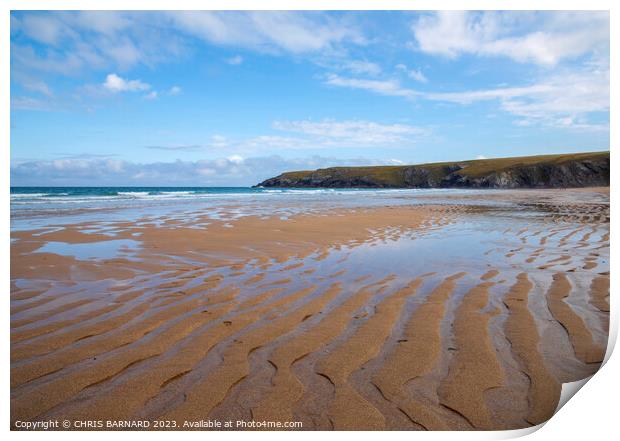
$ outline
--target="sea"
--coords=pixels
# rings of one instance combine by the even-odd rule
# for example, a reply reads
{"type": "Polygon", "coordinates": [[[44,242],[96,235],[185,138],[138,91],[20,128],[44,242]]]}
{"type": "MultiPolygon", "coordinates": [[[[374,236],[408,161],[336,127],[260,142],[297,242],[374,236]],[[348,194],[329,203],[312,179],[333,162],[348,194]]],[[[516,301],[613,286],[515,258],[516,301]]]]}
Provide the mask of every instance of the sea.
{"type": "MultiPolygon", "coordinates": [[[[457,194],[488,194],[497,190],[433,189],[381,189],[337,188],[266,188],[244,187],[10,187],[11,230],[15,231],[89,221],[129,221],[146,218],[173,217],[198,215],[216,218],[225,212],[228,217],[232,212],[237,216],[255,215],[288,217],[297,213],[326,209],[408,205],[428,202],[430,195],[434,203],[442,203],[442,196],[453,196],[457,194]]],[[[446,203],[455,202],[451,200],[446,199],[446,203]]]]}

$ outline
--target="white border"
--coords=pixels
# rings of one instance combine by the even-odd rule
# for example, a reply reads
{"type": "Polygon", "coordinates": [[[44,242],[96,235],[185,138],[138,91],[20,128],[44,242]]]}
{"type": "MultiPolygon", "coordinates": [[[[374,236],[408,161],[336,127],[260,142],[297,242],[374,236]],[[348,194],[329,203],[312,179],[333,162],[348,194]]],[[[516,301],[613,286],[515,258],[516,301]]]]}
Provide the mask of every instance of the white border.
{"type": "MultiPolygon", "coordinates": [[[[5,244],[2,262],[6,300],[8,304],[9,284],[10,217],[9,204],[10,125],[10,9],[49,9],[136,10],[151,9],[198,10],[202,9],[223,10],[387,10],[436,10],[440,9],[467,10],[501,9],[508,10],[610,10],[611,30],[611,79],[610,146],[616,146],[618,138],[617,129],[620,122],[615,112],[618,102],[613,72],[617,72],[617,30],[619,26],[620,2],[608,0],[547,0],[543,3],[539,0],[483,0],[467,1],[445,0],[383,0],[263,0],[259,2],[247,0],[209,1],[181,0],[152,0],[147,2],[134,0],[47,0],[4,0],[0,5],[0,55],[2,62],[0,70],[0,121],[3,162],[0,177],[4,186],[1,195],[3,215],[1,219],[5,244]]],[[[534,432],[529,439],[543,440],[551,437],[564,440],[581,439],[610,439],[617,431],[615,406],[619,383],[620,362],[617,356],[608,360],[604,367],[540,430],[525,429],[518,431],[494,432],[388,432],[390,437],[409,439],[413,436],[441,440],[451,439],[476,440],[514,438],[534,432]]],[[[248,436],[257,439],[287,439],[293,436],[306,440],[317,436],[316,432],[222,432],[217,433],[191,432],[150,432],[147,436],[153,439],[167,439],[178,436],[202,440],[206,437],[222,439],[240,438],[248,436]]],[[[2,341],[3,361],[1,365],[3,392],[1,425],[4,431],[9,431],[9,365],[9,335],[10,311],[6,302],[3,309],[5,335],[2,341]]],[[[48,439],[79,439],[86,436],[98,439],[109,438],[110,432],[10,432],[9,436],[21,439],[44,437],[48,439]]],[[[610,356],[618,331],[617,286],[616,270],[611,269],[611,304],[610,346],[606,358],[610,356]]],[[[364,438],[385,435],[368,432],[356,432],[353,436],[364,438]]],[[[113,436],[123,438],[133,436],[132,432],[118,432],[113,436]]],[[[318,436],[335,437],[348,436],[335,432],[322,434],[318,436]]],[[[612,175],[612,188],[619,188],[617,176],[612,175]]],[[[615,247],[611,247],[611,265],[616,261],[615,247]]],[[[612,207],[612,230],[616,217],[613,202],[612,207]]],[[[611,154],[612,169],[616,169],[615,154],[611,154]]]]}

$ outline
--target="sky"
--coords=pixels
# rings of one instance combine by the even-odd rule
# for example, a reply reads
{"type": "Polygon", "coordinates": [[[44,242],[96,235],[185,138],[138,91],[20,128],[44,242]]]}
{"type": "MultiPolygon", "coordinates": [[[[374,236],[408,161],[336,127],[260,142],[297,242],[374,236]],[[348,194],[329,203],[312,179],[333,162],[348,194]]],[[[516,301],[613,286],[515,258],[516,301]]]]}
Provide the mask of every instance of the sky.
{"type": "Polygon", "coordinates": [[[513,156],[609,150],[609,16],[607,12],[335,11],[290,12],[198,11],[125,12],[121,11],[12,11],[11,20],[11,186],[176,186],[248,186],[286,171],[349,165],[409,164],[513,156]]]}

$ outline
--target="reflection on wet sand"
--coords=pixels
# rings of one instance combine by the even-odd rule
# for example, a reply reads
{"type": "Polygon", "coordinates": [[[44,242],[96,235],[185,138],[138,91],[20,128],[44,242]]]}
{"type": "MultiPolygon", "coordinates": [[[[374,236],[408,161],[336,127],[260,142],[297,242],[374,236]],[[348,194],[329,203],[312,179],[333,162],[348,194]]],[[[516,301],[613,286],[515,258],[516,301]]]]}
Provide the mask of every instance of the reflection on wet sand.
{"type": "Polygon", "coordinates": [[[87,221],[14,229],[11,246],[11,421],[58,419],[128,420],[135,419],[198,420],[203,419],[301,421],[304,429],[480,430],[521,428],[540,423],[551,417],[559,398],[561,383],[583,378],[597,371],[605,353],[609,315],[609,198],[605,192],[554,190],[500,192],[434,199],[430,194],[409,205],[325,208],[240,216],[220,210],[217,217],[199,213],[144,216],[131,221],[115,220],[87,221]]]}

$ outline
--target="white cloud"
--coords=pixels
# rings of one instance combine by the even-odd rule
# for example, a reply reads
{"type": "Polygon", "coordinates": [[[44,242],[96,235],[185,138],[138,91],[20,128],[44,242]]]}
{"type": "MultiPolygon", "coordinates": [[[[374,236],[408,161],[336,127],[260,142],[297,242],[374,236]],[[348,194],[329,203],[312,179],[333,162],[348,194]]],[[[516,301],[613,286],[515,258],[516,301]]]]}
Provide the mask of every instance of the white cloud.
{"type": "MultiPolygon", "coordinates": [[[[325,83],[329,85],[364,90],[381,95],[398,96],[409,99],[413,98],[467,105],[482,101],[497,101],[502,110],[519,118],[514,124],[523,126],[536,124],[566,129],[591,130],[608,130],[608,123],[588,123],[589,114],[609,111],[610,89],[609,65],[607,59],[596,59],[588,62],[582,68],[561,69],[552,75],[546,75],[527,85],[451,92],[423,92],[404,87],[396,79],[376,80],[346,78],[333,74],[329,74],[325,83]]],[[[410,72],[405,65],[398,65],[396,69],[410,72]]]]}
{"type": "MultiPolygon", "coordinates": [[[[420,138],[429,134],[430,130],[415,126],[403,124],[382,124],[370,121],[356,120],[346,120],[342,121],[328,120],[317,121],[305,120],[297,121],[273,121],[272,128],[286,135],[272,134],[261,135],[245,138],[231,138],[218,135],[212,136],[210,141],[201,147],[208,151],[216,150],[247,154],[254,154],[261,152],[304,150],[351,149],[361,149],[373,147],[409,147],[415,144],[420,138]]],[[[150,147],[171,150],[174,147],[150,147]]]]}
{"type": "Polygon", "coordinates": [[[422,127],[404,124],[383,124],[371,121],[357,120],[346,120],[342,121],[330,120],[313,121],[309,120],[300,120],[296,121],[275,121],[271,124],[273,129],[284,134],[268,134],[246,137],[229,137],[221,135],[213,135],[204,143],[188,144],[184,143],[163,145],[149,145],[144,148],[174,152],[225,152],[231,154],[228,159],[255,155],[259,152],[325,150],[337,148],[342,149],[360,149],[376,147],[409,147],[417,143],[419,139],[430,134],[430,130],[422,127]]]}
{"type": "Polygon", "coordinates": [[[426,83],[428,82],[428,80],[421,70],[422,69],[409,69],[406,65],[402,64],[399,64],[395,66],[397,70],[399,70],[403,72],[410,78],[414,80],[419,82],[426,83]]]}
{"type": "Polygon", "coordinates": [[[346,41],[363,44],[364,40],[359,31],[344,20],[336,20],[321,12],[259,11],[175,11],[166,13],[176,28],[186,33],[206,40],[212,43],[241,47],[267,52],[278,52],[282,51],[297,54],[330,50],[337,44],[346,41]]]}
{"type": "Polygon", "coordinates": [[[145,99],[150,100],[154,100],[158,98],[158,92],[156,91],[152,91],[150,92],[144,96],[145,99]]]}
{"type": "Polygon", "coordinates": [[[99,11],[83,10],[73,14],[64,14],[63,18],[67,23],[80,28],[85,28],[108,36],[112,36],[118,33],[126,30],[135,24],[132,16],[121,11],[99,11]]]}
{"type": "Polygon", "coordinates": [[[393,79],[385,80],[374,80],[351,78],[342,77],[336,74],[329,74],[324,84],[341,87],[366,90],[382,95],[391,96],[398,96],[407,98],[411,98],[419,94],[419,93],[413,90],[402,87],[398,81],[393,79]]]}
{"type": "Polygon", "coordinates": [[[140,48],[137,47],[136,44],[128,39],[122,39],[118,41],[110,43],[106,43],[105,51],[107,56],[118,66],[123,69],[127,69],[141,62],[143,56],[140,48]]]}
{"type": "Polygon", "coordinates": [[[545,84],[533,84],[535,85],[520,87],[509,87],[466,91],[452,92],[432,92],[424,94],[425,98],[430,100],[450,102],[461,104],[470,104],[478,101],[493,100],[497,99],[506,100],[518,97],[525,97],[543,93],[547,93],[551,91],[550,86],[545,84]]]}
{"type": "MultiPolygon", "coordinates": [[[[348,14],[335,15],[318,11],[303,12],[261,11],[182,11],[49,11],[43,12],[25,11],[11,13],[11,73],[36,77],[38,73],[77,77],[87,71],[113,71],[121,75],[139,64],[150,69],[157,65],[181,59],[194,51],[196,38],[213,44],[237,47],[272,54],[312,55],[311,62],[343,54],[347,44],[365,45],[367,41],[348,14]]],[[[359,71],[377,70],[370,64],[351,65],[359,71]]],[[[238,56],[229,60],[234,63],[242,63],[242,58],[238,56]]]]}
{"type": "Polygon", "coordinates": [[[51,97],[54,95],[51,89],[48,84],[43,81],[35,79],[29,78],[16,78],[16,81],[20,83],[25,89],[44,95],[47,97],[51,97]]]}
{"type": "Polygon", "coordinates": [[[278,130],[296,133],[316,138],[315,145],[347,145],[361,147],[375,145],[385,145],[399,143],[410,143],[417,137],[427,134],[427,130],[414,126],[402,124],[380,124],[375,122],[358,120],[337,121],[331,120],[325,120],[317,122],[308,120],[300,121],[277,121],[273,123],[273,127],[278,130]]]}
{"type": "Polygon", "coordinates": [[[126,70],[138,64],[142,64],[151,67],[156,64],[176,59],[186,52],[185,43],[179,34],[170,27],[162,14],[157,12],[68,11],[34,12],[30,11],[11,15],[11,37],[19,37],[19,43],[11,44],[11,71],[22,71],[37,70],[42,72],[73,76],[86,69],[113,69],[126,70]],[[32,41],[45,46],[43,50],[35,50],[32,41]]]}
{"type": "Polygon", "coordinates": [[[244,60],[242,56],[238,55],[236,55],[225,60],[226,62],[227,63],[231,65],[240,65],[242,64],[244,60]]]}
{"type": "Polygon", "coordinates": [[[541,124],[563,128],[606,130],[608,124],[587,124],[588,114],[599,112],[608,112],[610,105],[610,84],[609,67],[602,64],[593,64],[584,69],[560,72],[527,86],[489,89],[447,93],[425,93],[425,99],[456,103],[465,105],[480,101],[497,100],[503,110],[520,118],[516,123],[522,126],[541,124]]]}
{"type": "Polygon", "coordinates": [[[426,83],[428,82],[428,80],[424,74],[419,69],[417,70],[410,70],[408,73],[409,77],[419,82],[426,83]]]}
{"type": "Polygon", "coordinates": [[[421,51],[453,58],[465,53],[487,56],[505,56],[519,62],[531,62],[542,65],[552,66],[564,59],[573,58],[596,51],[606,51],[609,43],[609,14],[605,12],[543,12],[537,13],[509,11],[505,12],[495,12],[441,11],[420,18],[411,26],[418,46],[421,51]]]}
{"type": "Polygon", "coordinates": [[[337,158],[317,156],[301,158],[283,158],[277,155],[267,156],[256,156],[245,158],[239,155],[233,155],[225,158],[195,161],[182,161],[147,163],[139,163],[107,158],[94,158],[90,159],[72,158],[23,162],[11,165],[11,182],[15,185],[82,185],[86,184],[95,185],[253,185],[267,178],[275,176],[285,171],[351,165],[381,165],[398,163],[398,160],[381,160],[366,158],[337,158]]]}
{"type": "MultiPolygon", "coordinates": [[[[259,151],[264,152],[270,151],[285,150],[322,149],[326,146],[314,143],[308,138],[290,136],[268,135],[260,135],[255,137],[239,140],[229,140],[224,144],[229,148],[239,151],[250,152],[255,152],[259,151]]],[[[223,147],[224,143],[220,143],[218,147],[223,147]]]]}
{"type": "Polygon", "coordinates": [[[191,144],[187,145],[183,144],[177,145],[155,145],[145,146],[145,148],[150,149],[156,150],[175,151],[190,151],[201,150],[206,148],[206,146],[195,144],[191,144]]]}
{"type": "Polygon", "coordinates": [[[24,16],[19,24],[20,30],[32,39],[40,43],[51,45],[57,45],[63,36],[67,36],[71,34],[71,31],[59,20],[55,17],[36,13],[32,13],[24,16]]]}
{"type": "Polygon", "coordinates": [[[181,94],[182,90],[181,87],[174,85],[176,86],[173,86],[169,89],[168,94],[174,96],[181,94]]]}
{"type": "Polygon", "coordinates": [[[38,55],[31,46],[19,45],[11,42],[11,68],[20,74],[29,73],[33,71],[65,75],[73,75],[84,66],[85,60],[81,58],[75,53],[68,53],[64,54],[56,51],[50,51],[44,56],[38,55]]]}
{"type": "Polygon", "coordinates": [[[26,110],[47,111],[51,109],[50,103],[44,101],[33,97],[18,96],[11,98],[11,108],[17,110],[26,110]]]}
{"type": "Polygon", "coordinates": [[[379,75],[382,71],[381,67],[375,63],[363,60],[352,60],[340,65],[341,69],[347,70],[354,74],[361,75],[365,74],[373,76],[379,75]]]}
{"type": "MultiPolygon", "coordinates": [[[[129,92],[138,91],[142,91],[149,90],[151,86],[150,85],[139,80],[127,80],[113,73],[107,75],[103,87],[108,90],[115,93],[120,92],[131,91],[129,92]]],[[[153,98],[157,96],[156,92],[153,98]]]]}
{"type": "Polygon", "coordinates": [[[214,148],[221,148],[225,147],[229,145],[229,141],[227,137],[225,136],[216,134],[211,136],[210,143],[209,145],[214,148]]]}

